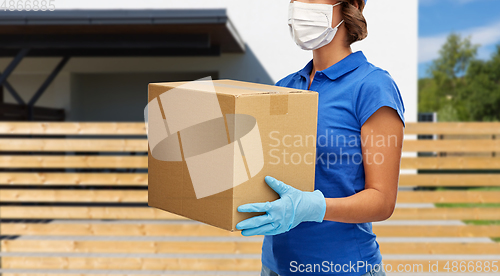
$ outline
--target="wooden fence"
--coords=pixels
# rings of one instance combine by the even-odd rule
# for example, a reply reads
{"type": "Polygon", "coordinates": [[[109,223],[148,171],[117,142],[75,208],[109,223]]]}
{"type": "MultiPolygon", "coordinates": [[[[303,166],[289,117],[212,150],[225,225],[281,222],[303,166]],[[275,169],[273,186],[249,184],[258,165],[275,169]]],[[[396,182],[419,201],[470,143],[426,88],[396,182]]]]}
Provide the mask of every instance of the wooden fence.
{"type": "MultiPolygon", "coordinates": [[[[222,271],[257,275],[260,268],[260,241],[191,221],[147,206],[147,143],[143,123],[10,123],[0,123],[0,203],[1,267],[4,276],[67,273],[91,274],[121,271],[129,275],[142,270],[158,271],[158,275],[183,271],[189,275],[204,271],[216,273],[222,271]]],[[[399,221],[500,220],[500,190],[491,187],[500,187],[500,175],[493,170],[500,170],[499,155],[443,157],[437,156],[414,157],[402,157],[401,169],[425,170],[425,174],[401,174],[398,207],[389,222],[399,221]],[[417,205],[413,203],[475,203],[470,205],[433,208],[417,205]],[[414,190],[403,187],[420,187],[414,190]],[[485,189],[465,189],[472,187],[485,189]]],[[[491,260],[491,256],[500,256],[500,242],[441,242],[439,238],[500,237],[500,224],[411,224],[383,223],[374,225],[374,232],[381,238],[409,238],[398,242],[384,241],[380,242],[385,264],[395,267],[399,264],[423,264],[424,271],[428,271],[428,263],[435,260],[434,255],[450,255],[449,261],[460,260],[491,260]],[[437,238],[430,242],[411,241],[414,237],[437,238]],[[392,258],[406,254],[409,258],[392,258]],[[413,254],[427,257],[412,258],[413,254]]],[[[500,140],[404,140],[404,152],[500,152],[500,140]]],[[[405,134],[470,135],[500,135],[500,123],[408,123],[405,134]]],[[[442,272],[446,263],[444,258],[439,264],[442,272]]]]}

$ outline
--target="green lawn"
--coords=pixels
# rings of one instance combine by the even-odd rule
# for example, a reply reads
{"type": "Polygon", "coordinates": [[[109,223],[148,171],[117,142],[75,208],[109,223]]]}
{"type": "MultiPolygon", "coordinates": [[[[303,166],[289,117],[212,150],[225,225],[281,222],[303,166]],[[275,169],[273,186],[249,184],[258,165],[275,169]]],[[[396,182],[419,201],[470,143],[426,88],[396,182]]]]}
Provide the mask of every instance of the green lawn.
{"type": "MultiPolygon", "coordinates": [[[[500,208],[500,203],[435,203],[434,205],[439,208],[500,208]]],[[[420,187],[420,190],[449,191],[500,191],[500,187],[460,187],[420,187]]],[[[474,225],[500,225],[500,220],[465,220],[464,223],[474,225]]],[[[500,242],[500,232],[498,237],[492,237],[490,238],[496,242],[500,242]]],[[[485,172],[487,171],[482,170],[481,173],[499,173],[499,171],[485,172]]],[[[431,171],[428,173],[435,173],[435,171],[431,171]]],[[[453,173],[457,173],[454,170],[453,173]]]]}
{"type": "MultiPolygon", "coordinates": [[[[500,203],[436,203],[435,206],[441,208],[450,208],[477,207],[500,207],[500,203]]],[[[500,225],[500,220],[465,220],[464,223],[474,225],[500,225]]],[[[491,237],[492,240],[500,243],[500,237],[491,237]]]]}
{"type": "MultiPolygon", "coordinates": [[[[494,220],[490,221],[486,220],[465,220],[464,223],[474,225],[500,225],[500,220],[494,220]]],[[[492,240],[500,243],[500,237],[491,237],[492,240]]]]}
{"type": "Polygon", "coordinates": [[[500,220],[466,220],[465,219],[464,223],[474,225],[500,225],[500,220]]]}

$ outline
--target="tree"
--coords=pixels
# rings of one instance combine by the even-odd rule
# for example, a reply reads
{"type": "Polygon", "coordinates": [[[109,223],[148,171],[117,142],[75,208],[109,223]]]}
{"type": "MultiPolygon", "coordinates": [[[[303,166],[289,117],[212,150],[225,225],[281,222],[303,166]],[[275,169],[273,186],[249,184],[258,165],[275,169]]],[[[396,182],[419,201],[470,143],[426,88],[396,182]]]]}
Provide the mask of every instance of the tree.
{"type": "Polygon", "coordinates": [[[489,61],[476,60],[478,45],[473,45],[469,37],[463,38],[457,34],[451,34],[439,52],[439,56],[429,68],[430,78],[419,80],[419,112],[438,112],[439,121],[485,121],[500,120],[500,44],[494,54],[489,61]]]}
{"type": "Polygon", "coordinates": [[[474,121],[500,121],[500,45],[498,45],[496,51],[488,61],[475,60],[471,62],[464,80],[467,84],[461,91],[460,97],[466,102],[466,108],[471,120],[474,121]]]}
{"type": "Polygon", "coordinates": [[[435,79],[442,81],[449,80],[456,81],[465,74],[471,61],[475,59],[479,45],[473,45],[469,37],[463,39],[459,34],[452,33],[448,37],[446,42],[439,51],[439,58],[435,60],[430,68],[430,72],[435,79]]]}
{"type": "Polygon", "coordinates": [[[422,113],[439,110],[440,106],[439,98],[437,95],[439,90],[434,79],[430,78],[423,78],[418,81],[419,92],[418,95],[418,111],[422,113]]]}

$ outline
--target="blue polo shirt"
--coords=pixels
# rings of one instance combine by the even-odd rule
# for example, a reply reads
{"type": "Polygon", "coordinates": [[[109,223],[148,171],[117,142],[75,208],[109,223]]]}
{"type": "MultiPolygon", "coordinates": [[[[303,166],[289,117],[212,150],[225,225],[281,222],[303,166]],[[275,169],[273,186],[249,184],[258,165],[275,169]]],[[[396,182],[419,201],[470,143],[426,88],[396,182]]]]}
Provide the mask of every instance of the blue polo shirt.
{"type": "MultiPolygon", "coordinates": [[[[387,106],[396,110],[404,125],[404,115],[405,109],[399,89],[389,73],[369,63],[363,53],[359,51],[351,54],[339,62],[322,71],[317,71],[310,89],[319,93],[317,132],[317,157],[315,175],[315,188],[321,190],[326,198],[335,198],[348,197],[365,189],[365,176],[362,155],[360,134],[362,126],[373,113],[383,106],[387,106]]],[[[281,275],[293,275],[297,274],[318,275],[332,274],[341,275],[361,275],[369,271],[370,267],[380,263],[382,258],[371,223],[343,223],[324,220],[322,223],[310,222],[303,222],[288,232],[273,236],[265,236],[262,251],[262,264],[281,275]]],[[[312,59],[303,69],[280,80],[276,85],[280,86],[307,90],[313,65],[312,59]]]]}

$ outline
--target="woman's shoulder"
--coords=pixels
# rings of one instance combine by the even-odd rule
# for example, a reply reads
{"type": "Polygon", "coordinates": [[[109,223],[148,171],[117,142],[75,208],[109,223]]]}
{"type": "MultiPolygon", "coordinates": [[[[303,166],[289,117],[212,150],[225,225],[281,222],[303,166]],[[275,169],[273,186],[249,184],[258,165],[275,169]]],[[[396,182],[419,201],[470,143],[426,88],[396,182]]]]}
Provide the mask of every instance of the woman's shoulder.
{"type": "Polygon", "coordinates": [[[358,88],[355,93],[358,98],[363,96],[367,94],[375,94],[378,92],[384,94],[395,94],[401,97],[399,89],[395,81],[388,71],[385,70],[370,63],[367,63],[362,69],[363,71],[360,77],[360,81],[358,83],[358,88]]]}
{"type": "Polygon", "coordinates": [[[292,81],[298,74],[298,72],[294,72],[281,79],[277,82],[276,82],[275,86],[277,86],[288,87],[292,81]]]}
{"type": "Polygon", "coordinates": [[[371,63],[367,62],[363,67],[362,65],[362,71],[361,76],[360,85],[366,86],[375,85],[386,85],[388,84],[395,85],[395,82],[389,72],[381,68],[376,66],[371,63]]]}

